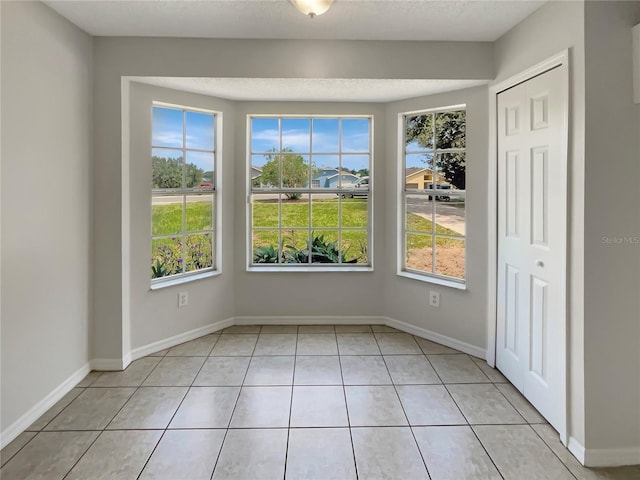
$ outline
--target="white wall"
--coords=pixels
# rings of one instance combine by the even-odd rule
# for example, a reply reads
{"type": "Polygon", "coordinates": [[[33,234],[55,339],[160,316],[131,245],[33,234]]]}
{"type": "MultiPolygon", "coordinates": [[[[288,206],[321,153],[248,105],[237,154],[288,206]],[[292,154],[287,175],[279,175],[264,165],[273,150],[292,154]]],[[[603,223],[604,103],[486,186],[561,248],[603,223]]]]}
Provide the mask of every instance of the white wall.
{"type": "Polygon", "coordinates": [[[640,283],[640,246],[637,242],[640,235],[640,153],[638,113],[640,106],[633,103],[632,46],[632,26],[639,21],[640,2],[595,2],[586,2],[585,17],[586,124],[585,129],[585,306],[584,310],[586,446],[595,451],[635,447],[635,463],[640,463],[640,283]],[[635,243],[607,243],[605,239],[620,239],[626,236],[635,236],[635,243]]]}
{"type": "Polygon", "coordinates": [[[90,350],[91,212],[92,66],[92,41],[90,37],[39,2],[1,2],[2,115],[2,262],[1,361],[2,367],[1,422],[4,433],[24,414],[88,362],[90,350]]]}
{"type": "MultiPolygon", "coordinates": [[[[493,56],[491,43],[446,42],[385,42],[176,39],[166,38],[94,38],[95,85],[94,176],[95,181],[93,219],[95,245],[93,287],[95,294],[94,307],[95,353],[96,358],[119,359],[127,355],[128,343],[122,339],[129,334],[129,321],[125,313],[132,309],[123,291],[122,247],[121,133],[121,76],[263,77],[312,78],[437,78],[488,79],[493,77],[493,56]]],[[[370,299],[372,303],[365,312],[382,312],[376,292],[366,287],[383,284],[378,280],[385,265],[376,263],[376,273],[341,276],[326,274],[315,277],[309,274],[284,275],[246,274],[242,271],[245,238],[244,229],[244,127],[236,135],[234,202],[240,202],[233,212],[238,216],[234,229],[234,267],[239,274],[233,287],[243,287],[243,296],[256,299],[238,304],[238,315],[319,314],[327,312],[326,303],[309,303],[302,298],[275,301],[269,296],[275,282],[282,281],[291,286],[299,281],[334,297],[355,287],[358,297],[370,299]]],[[[364,312],[359,303],[350,298],[341,300],[329,313],[336,315],[355,315],[364,312]]],[[[161,327],[148,338],[135,337],[136,346],[176,332],[172,326],[166,330],[161,327]]],[[[378,202],[383,202],[384,185],[378,183],[378,202]]],[[[243,112],[239,111],[235,122],[242,124],[243,112]]],[[[316,103],[313,107],[317,112],[323,107],[316,103]]],[[[196,321],[185,320],[185,327],[196,321]]],[[[378,156],[376,162],[389,161],[378,156]]],[[[382,250],[385,246],[377,243],[376,248],[382,250]]]]}
{"type": "Polygon", "coordinates": [[[386,202],[385,258],[386,268],[384,295],[386,316],[409,323],[482,349],[486,349],[487,267],[487,210],[488,132],[487,87],[472,88],[393,103],[387,105],[386,153],[388,164],[386,184],[388,195],[386,202]],[[397,276],[397,237],[396,233],[398,206],[395,200],[398,186],[398,115],[404,112],[443,107],[465,103],[467,109],[466,172],[466,290],[460,290],[397,276]],[[441,293],[441,308],[428,307],[428,293],[431,289],[441,293]]]}
{"type": "Polygon", "coordinates": [[[234,218],[234,147],[234,108],[231,102],[210,97],[136,83],[132,83],[130,90],[130,114],[131,136],[129,164],[130,185],[129,198],[130,221],[129,225],[130,247],[130,308],[131,348],[135,349],[172,336],[230,318],[234,315],[233,254],[236,243],[233,238],[234,218]],[[150,268],[151,248],[150,244],[151,228],[151,163],[140,159],[149,159],[151,131],[151,108],[154,101],[164,102],[187,107],[205,108],[222,113],[217,119],[222,121],[223,138],[218,138],[217,150],[223,154],[217,157],[217,169],[222,176],[216,198],[222,207],[221,217],[222,227],[219,232],[222,236],[221,262],[219,268],[220,275],[201,279],[184,284],[150,291],[150,268]],[[189,294],[189,306],[177,308],[177,293],[186,290],[189,294]]]}

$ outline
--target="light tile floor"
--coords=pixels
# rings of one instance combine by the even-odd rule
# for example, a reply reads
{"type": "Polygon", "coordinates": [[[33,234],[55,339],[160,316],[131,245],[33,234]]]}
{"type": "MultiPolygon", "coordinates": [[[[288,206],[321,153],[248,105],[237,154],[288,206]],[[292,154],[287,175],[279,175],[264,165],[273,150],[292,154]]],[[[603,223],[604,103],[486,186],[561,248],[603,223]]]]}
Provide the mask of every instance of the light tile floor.
{"type": "Polygon", "coordinates": [[[640,479],[640,466],[615,469],[587,469],[581,466],[561,444],[554,430],[502,375],[481,360],[424,339],[381,326],[236,326],[136,360],[123,372],[93,372],[2,451],[1,479],[89,479],[216,480],[319,479],[323,480],[424,479],[640,479]]]}

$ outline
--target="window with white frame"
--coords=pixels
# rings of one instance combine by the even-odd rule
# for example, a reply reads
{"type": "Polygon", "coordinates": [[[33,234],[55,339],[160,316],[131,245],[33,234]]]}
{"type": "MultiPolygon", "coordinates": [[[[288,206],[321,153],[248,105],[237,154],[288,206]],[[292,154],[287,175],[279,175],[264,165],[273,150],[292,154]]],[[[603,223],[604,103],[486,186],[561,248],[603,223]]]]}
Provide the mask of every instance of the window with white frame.
{"type": "Polygon", "coordinates": [[[152,180],[151,200],[152,205],[151,272],[152,283],[160,282],[168,278],[184,277],[216,269],[215,235],[216,173],[216,129],[217,113],[209,111],[155,104],[152,108],[152,133],[151,146],[152,180]]]}
{"type": "Polygon", "coordinates": [[[249,267],[316,268],[348,268],[371,267],[371,230],[372,192],[370,180],[372,164],[372,117],[344,116],[321,117],[299,116],[249,116],[249,125],[249,220],[248,263],[249,267]]]}
{"type": "Polygon", "coordinates": [[[402,142],[403,148],[400,177],[402,195],[401,216],[400,271],[448,280],[463,284],[465,280],[466,178],[466,111],[464,106],[447,108],[406,114],[402,115],[402,142]]]}

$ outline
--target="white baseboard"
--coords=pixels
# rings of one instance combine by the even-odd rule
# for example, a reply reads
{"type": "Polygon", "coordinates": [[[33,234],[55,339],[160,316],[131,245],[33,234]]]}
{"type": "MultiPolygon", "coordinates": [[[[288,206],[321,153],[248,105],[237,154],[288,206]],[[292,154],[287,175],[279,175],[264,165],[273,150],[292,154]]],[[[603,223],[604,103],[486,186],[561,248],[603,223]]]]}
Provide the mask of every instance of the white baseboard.
{"type": "Polygon", "coordinates": [[[385,324],[385,317],[369,316],[244,316],[234,318],[234,324],[239,325],[248,325],[259,324],[270,325],[285,324],[289,325],[293,324],[298,325],[330,325],[335,324],[339,325],[360,324],[385,324]]]}
{"type": "Polygon", "coordinates": [[[385,317],[385,324],[403,331],[435,342],[477,357],[484,359],[486,355],[486,350],[476,346],[432,331],[403,321],[388,317],[385,317]]]}
{"type": "Polygon", "coordinates": [[[583,465],[585,464],[585,449],[583,445],[577,440],[573,437],[570,436],[568,441],[567,448],[579,462],[583,465]]]}
{"type": "Polygon", "coordinates": [[[3,448],[17,437],[21,433],[25,430],[71,390],[91,371],[91,364],[88,362],[66,379],[12,424],[0,433],[0,448],[3,448]]]}
{"type": "Polygon", "coordinates": [[[126,356],[122,358],[97,358],[90,361],[91,370],[100,371],[119,371],[124,370],[128,364],[126,361],[126,356]]]}
{"type": "Polygon", "coordinates": [[[579,441],[570,436],[567,448],[576,458],[581,464],[587,467],[616,467],[621,466],[636,465],[640,464],[640,447],[630,447],[610,449],[589,449],[584,447],[579,441]]]}
{"type": "Polygon", "coordinates": [[[217,331],[230,326],[234,325],[234,317],[220,321],[179,334],[144,346],[133,349],[130,355],[130,360],[135,360],[156,352],[163,350],[217,331]]]}

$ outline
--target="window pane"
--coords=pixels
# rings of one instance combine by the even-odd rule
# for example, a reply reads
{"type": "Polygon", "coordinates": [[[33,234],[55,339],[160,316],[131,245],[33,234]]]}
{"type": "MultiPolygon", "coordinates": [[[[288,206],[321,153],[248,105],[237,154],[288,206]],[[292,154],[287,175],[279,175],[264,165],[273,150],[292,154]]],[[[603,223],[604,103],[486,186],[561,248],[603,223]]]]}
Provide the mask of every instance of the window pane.
{"type": "Polygon", "coordinates": [[[183,156],[182,151],[167,149],[154,148],[152,151],[152,175],[153,189],[161,190],[164,189],[178,189],[182,188],[183,167],[183,156]]]}
{"type": "Polygon", "coordinates": [[[295,194],[283,194],[281,207],[282,223],[282,228],[303,227],[308,227],[309,223],[309,195],[299,194],[295,194]]]}
{"type": "Polygon", "coordinates": [[[405,220],[406,230],[417,232],[432,233],[433,231],[432,217],[433,209],[433,201],[428,195],[411,195],[407,194],[405,198],[405,220]]]}
{"type": "Polygon", "coordinates": [[[277,228],[279,225],[279,202],[278,204],[279,195],[276,194],[272,195],[267,194],[260,195],[253,194],[252,209],[253,214],[252,223],[252,227],[273,227],[277,228]]]}
{"type": "Polygon", "coordinates": [[[290,118],[282,119],[282,152],[310,153],[310,119],[290,118]]]}
{"type": "Polygon", "coordinates": [[[424,114],[406,118],[405,131],[406,151],[414,151],[429,150],[433,149],[433,114],[424,114]]]}
{"type": "Polygon", "coordinates": [[[432,273],[432,235],[412,234],[406,234],[406,267],[412,269],[432,273]]]}
{"type": "Polygon", "coordinates": [[[436,203],[436,221],[438,228],[437,233],[443,234],[465,236],[465,202],[464,197],[452,195],[438,195],[436,203]]]}
{"type": "Polygon", "coordinates": [[[186,111],[186,148],[206,150],[214,150],[214,115],[200,112],[186,111]]]}
{"type": "Polygon", "coordinates": [[[174,237],[166,238],[152,239],[151,277],[156,278],[182,273],[183,269],[182,246],[182,237],[176,236],[174,237]]]}
{"type": "Polygon", "coordinates": [[[280,150],[279,120],[275,118],[251,118],[251,149],[253,153],[263,153],[280,150]]]}
{"type": "Polygon", "coordinates": [[[337,185],[337,177],[335,177],[339,171],[339,155],[313,155],[312,160],[312,180],[311,184],[312,188],[333,188],[329,185],[337,185]]]}
{"type": "Polygon", "coordinates": [[[293,153],[281,153],[282,188],[308,188],[310,171],[309,166],[309,157],[306,155],[300,155],[293,153]]]}
{"type": "Polygon", "coordinates": [[[182,230],[183,200],[183,196],[178,195],[174,196],[168,196],[152,197],[152,236],[175,234],[179,234],[182,230]]]}
{"type": "Polygon", "coordinates": [[[152,120],[152,146],[157,147],[172,147],[183,148],[183,111],[179,110],[161,107],[153,107],[152,120]]]}
{"type": "Polygon", "coordinates": [[[315,153],[337,153],[339,150],[339,120],[335,118],[331,119],[313,119],[312,136],[312,151],[315,153]]]}
{"type": "Polygon", "coordinates": [[[341,201],[341,227],[367,227],[368,221],[368,202],[366,197],[357,196],[354,198],[346,198],[341,201]]]}
{"type": "Polygon", "coordinates": [[[408,190],[413,190],[417,189],[421,190],[430,188],[433,181],[434,155],[429,153],[425,153],[423,154],[414,154],[406,155],[405,174],[405,188],[408,190]]]}
{"type": "Polygon", "coordinates": [[[455,188],[464,190],[466,185],[466,157],[465,153],[446,153],[442,154],[439,154],[436,161],[437,165],[438,177],[438,183],[446,183],[450,184],[451,188],[455,188]]]}
{"type": "Polygon", "coordinates": [[[342,152],[369,152],[370,148],[370,136],[369,134],[370,120],[365,118],[361,119],[342,119],[342,152]]]}
{"type": "Polygon", "coordinates": [[[278,259],[281,254],[278,244],[279,240],[279,230],[254,230],[252,237],[252,250],[253,254],[252,263],[279,263],[278,259]]]}
{"type": "Polygon", "coordinates": [[[312,235],[312,263],[335,264],[340,263],[340,258],[338,240],[338,232],[335,230],[315,230],[312,235]]]}
{"type": "Polygon", "coordinates": [[[300,263],[302,264],[309,263],[309,258],[308,241],[309,233],[308,229],[300,230],[291,229],[282,232],[283,243],[284,247],[284,263],[300,263]]]}
{"type": "Polygon", "coordinates": [[[465,148],[466,143],[465,139],[466,129],[466,113],[463,109],[462,111],[444,112],[436,114],[436,148],[440,149],[455,148],[465,148]]]}
{"type": "Polygon", "coordinates": [[[269,154],[256,155],[252,155],[252,183],[255,188],[280,188],[280,155],[276,153],[267,153],[269,154]]]}
{"type": "Polygon", "coordinates": [[[213,195],[209,194],[207,195],[190,195],[186,197],[186,231],[213,230],[213,195]]]}
{"type": "Polygon", "coordinates": [[[324,195],[313,195],[312,200],[312,228],[334,227],[338,227],[338,214],[339,202],[338,197],[334,194],[328,194],[324,195]]]}
{"type": "Polygon", "coordinates": [[[341,186],[349,188],[356,184],[360,179],[369,175],[369,155],[343,155],[341,160],[342,174],[340,177],[341,182],[341,186]]]}
{"type": "Polygon", "coordinates": [[[193,271],[212,267],[213,263],[212,262],[212,235],[208,233],[203,233],[201,234],[193,234],[187,236],[186,249],[186,256],[185,260],[186,271],[193,271]]]}
{"type": "Polygon", "coordinates": [[[440,237],[436,237],[436,260],[435,273],[452,277],[463,279],[465,278],[465,242],[461,240],[440,237]]]}
{"type": "Polygon", "coordinates": [[[342,232],[342,251],[344,258],[344,263],[349,263],[366,264],[369,262],[368,257],[368,253],[367,230],[356,230],[354,231],[348,230],[342,232]]]}
{"type": "Polygon", "coordinates": [[[205,178],[213,180],[214,172],[213,173],[214,163],[214,153],[187,151],[186,154],[187,162],[185,168],[185,184],[186,188],[198,188],[204,190],[213,190],[213,183],[205,181],[205,178]]]}

